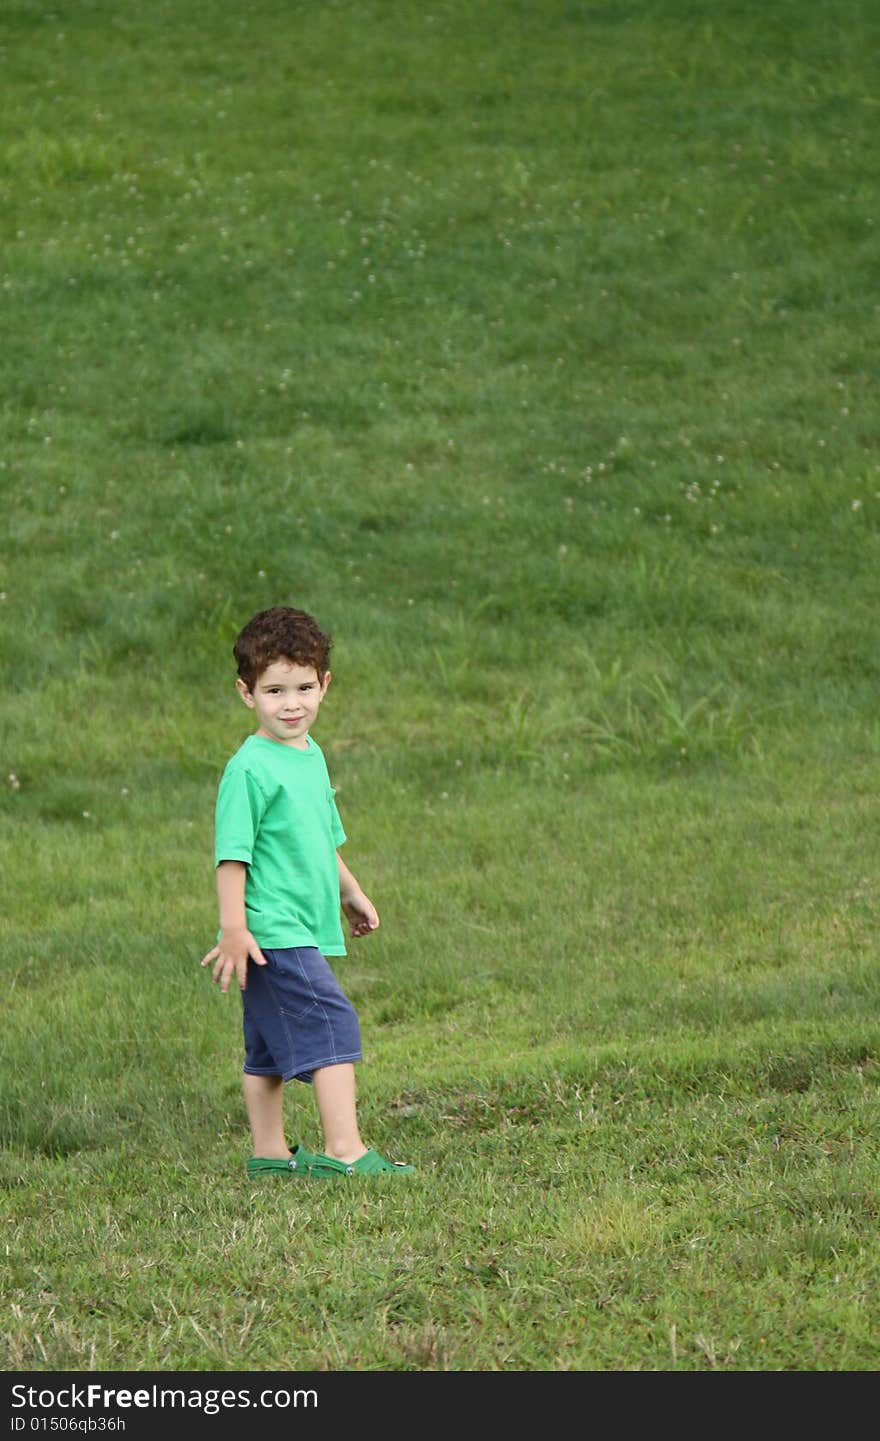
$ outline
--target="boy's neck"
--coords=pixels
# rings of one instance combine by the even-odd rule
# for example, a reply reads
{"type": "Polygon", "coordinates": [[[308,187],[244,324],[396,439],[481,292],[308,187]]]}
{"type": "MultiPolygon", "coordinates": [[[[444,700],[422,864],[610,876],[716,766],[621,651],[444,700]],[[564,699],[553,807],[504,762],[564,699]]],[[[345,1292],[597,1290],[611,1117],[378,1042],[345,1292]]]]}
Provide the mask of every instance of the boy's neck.
{"type": "Polygon", "coordinates": [[[260,726],[253,734],[257,737],[267,739],[280,746],[287,749],[297,749],[303,751],[308,749],[310,744],[308,733],[298,739],[284,740],[278,737],[274,736],[260,726]]]}

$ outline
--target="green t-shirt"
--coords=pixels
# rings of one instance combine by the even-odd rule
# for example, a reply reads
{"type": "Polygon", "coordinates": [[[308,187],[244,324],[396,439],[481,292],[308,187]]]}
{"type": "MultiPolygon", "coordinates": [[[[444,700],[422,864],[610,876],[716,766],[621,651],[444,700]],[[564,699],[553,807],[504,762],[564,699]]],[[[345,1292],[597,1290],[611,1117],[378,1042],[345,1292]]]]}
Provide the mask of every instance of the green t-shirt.
{"type": "Polygon", "coordinates": [[[250,735],[227,764],[220,783],[216,805],[215,864],[228,859],[247,864],[245,896],[247,926],[259,945],[273,949],[312,946],[329,956],[346,955],[341,923],[337,847],[346,841],[322,751],[309,736],[304,750],[262,736],[250,735]]]}

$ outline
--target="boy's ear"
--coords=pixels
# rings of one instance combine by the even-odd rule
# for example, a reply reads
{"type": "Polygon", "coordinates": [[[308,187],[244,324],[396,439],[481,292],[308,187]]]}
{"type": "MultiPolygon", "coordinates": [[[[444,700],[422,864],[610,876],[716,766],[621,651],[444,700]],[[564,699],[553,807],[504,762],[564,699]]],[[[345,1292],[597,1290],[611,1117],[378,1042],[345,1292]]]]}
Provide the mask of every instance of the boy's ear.
{"type": "Polygon", "coordinates": [[[254,702],[253,697],[244,680],[239,677],[235,682],[237,690],[245,704],[250,708],[254,708],[254,702]]]}
{"type": "Polygon", "coordinates": [[[332,674],[330,670],[327,670],[321,683],[321,693],[322,699],[325,694],[332,678],[332,674]]]}

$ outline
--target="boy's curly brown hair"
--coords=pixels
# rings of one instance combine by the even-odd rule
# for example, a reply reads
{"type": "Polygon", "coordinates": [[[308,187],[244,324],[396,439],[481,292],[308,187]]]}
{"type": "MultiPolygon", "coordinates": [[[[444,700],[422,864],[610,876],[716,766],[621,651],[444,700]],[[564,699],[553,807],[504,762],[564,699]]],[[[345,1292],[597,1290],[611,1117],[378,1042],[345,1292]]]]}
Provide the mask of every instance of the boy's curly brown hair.
{"type": "Polygon", "coordinates": [[[332,641],[308,612],[289,607],[277,606],[253,615],[240,632],[234,644],[233,651],[240,677],[250,692],[263,671],[276,660],[283,659],[304,666],[313,666],[322,681],[327,671],[332,641]]]}

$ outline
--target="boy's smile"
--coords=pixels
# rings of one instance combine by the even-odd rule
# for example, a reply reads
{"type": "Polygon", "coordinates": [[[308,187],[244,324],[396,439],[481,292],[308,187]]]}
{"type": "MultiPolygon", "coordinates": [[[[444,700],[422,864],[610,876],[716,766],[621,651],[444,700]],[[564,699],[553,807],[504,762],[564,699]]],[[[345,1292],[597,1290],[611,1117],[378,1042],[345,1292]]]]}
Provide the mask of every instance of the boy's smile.
{"type": "Polygon", "coordinates": [[[322,682],[313,666],[304,666],[282,657],[270,664],[259,676],[251,692],[241,678],[235,683],[245,704],[256,712],[259,724],[256,734],[301,749],[307,748],[307,735],[315,719],[331,678],[330,671],[326,672],[322,682]]]}

